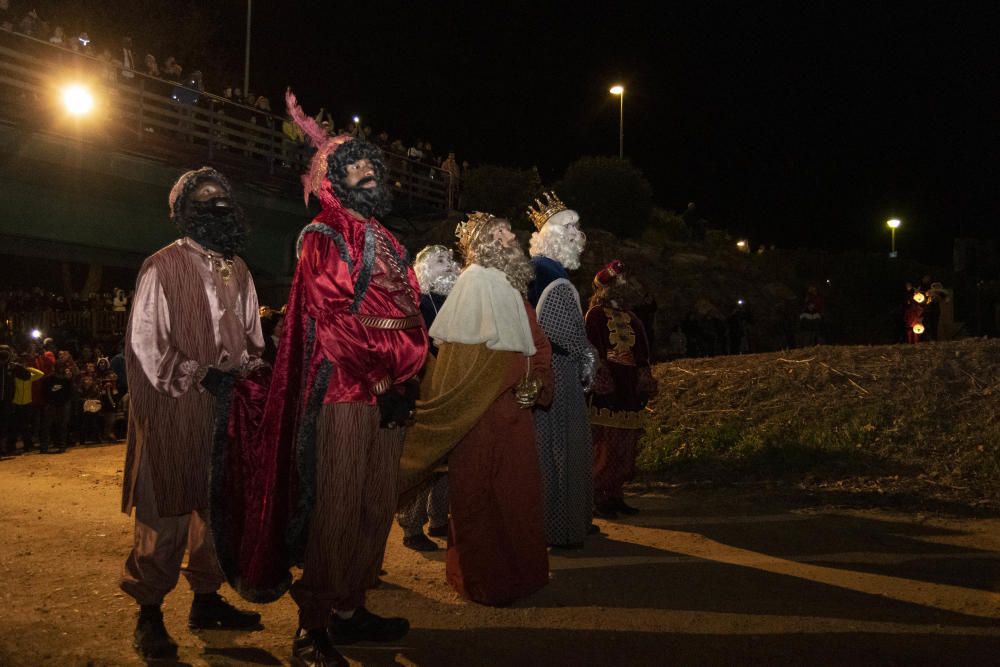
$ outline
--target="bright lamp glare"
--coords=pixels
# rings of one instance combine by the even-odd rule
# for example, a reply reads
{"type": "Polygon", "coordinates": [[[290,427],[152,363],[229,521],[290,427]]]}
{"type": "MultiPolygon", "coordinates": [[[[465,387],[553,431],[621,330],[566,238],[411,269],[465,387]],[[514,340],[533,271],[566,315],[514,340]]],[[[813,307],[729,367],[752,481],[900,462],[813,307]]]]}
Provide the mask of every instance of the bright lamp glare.
{"type": "Polygon", "coordinates": [[[890,228],[895,229],[899,227],[901,223],[902,222],[898,219],[891,219],[887,221],[887,224],[890,228]]]}
{"type": "Polygon", "coordinates": [[[915,334],[919,335],[924,333],[925,329],[924,325],[918,321],[912,326],[912,330],[915,334]]]}
{"type": "Polygon", "coordinates": [[[360,120],[359,116],[355,116],[354,115],[353,120],[355,123],[359,123],[360,121],[360,120]]]}
{"type": "Polygon", "coordinates": [[[36,340],[40,338],[41,338],[41,331],[37,329],[33,329],[31,332],[31,338],[36,340]]]}
{"type": "Polygon", "coordinates": [[[622,95],[624,92],[624,87],[621,85],[615,85],[610,89],[609,93],[616,95],[622,95]]]}
{"type": "Polygon", "coordinates": [[[74,84],[64,89],[62,95],[62,102],[68,112],[73,115],[80,116],[85,115],[94,109],[94,98],[87,88],[78,84],[74,84]]]}

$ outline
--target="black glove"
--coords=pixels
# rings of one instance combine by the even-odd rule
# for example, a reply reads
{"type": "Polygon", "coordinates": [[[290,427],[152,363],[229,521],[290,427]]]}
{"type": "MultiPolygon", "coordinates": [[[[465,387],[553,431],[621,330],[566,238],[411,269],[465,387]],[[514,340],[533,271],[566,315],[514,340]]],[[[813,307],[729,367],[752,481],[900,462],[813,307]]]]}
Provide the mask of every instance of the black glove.
{"type": "Polygon", "coordinates": [[[200,383],[208,393],[216,397],[218,396],[220,390],[224,384],[231,384],[234,378],[233,374],[225,372],[213,367],[209,367],[206,372],[205,376],[201,379],[200,383]]]}
{"type": "Polygon", "coordinates": [[[405,426],[412,418],[415,406],[416,395],[408,383],[400,387],[393,387],[383,394],[376,397],[378,407],[380,411],[380,428],[393,428],[405,426]]]}

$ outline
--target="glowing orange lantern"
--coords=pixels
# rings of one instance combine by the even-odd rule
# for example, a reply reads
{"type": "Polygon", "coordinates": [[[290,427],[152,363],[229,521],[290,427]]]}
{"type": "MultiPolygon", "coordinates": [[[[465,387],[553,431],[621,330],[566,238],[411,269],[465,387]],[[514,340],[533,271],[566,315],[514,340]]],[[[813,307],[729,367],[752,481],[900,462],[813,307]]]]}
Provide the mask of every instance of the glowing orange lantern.
{"type": "Polygon", "coordinates": [[[925,295],[922,292],[916,291],[913,296],[913,300],[917,303],[923,303],[926,299],[925,295]]]}
{"type": "Polygon", "coordinates": [[[912,329],[913,333],[919,335],[924,333],[925,329],[924,325],[920,322],[918,322],[913,325],[912,329]]]}

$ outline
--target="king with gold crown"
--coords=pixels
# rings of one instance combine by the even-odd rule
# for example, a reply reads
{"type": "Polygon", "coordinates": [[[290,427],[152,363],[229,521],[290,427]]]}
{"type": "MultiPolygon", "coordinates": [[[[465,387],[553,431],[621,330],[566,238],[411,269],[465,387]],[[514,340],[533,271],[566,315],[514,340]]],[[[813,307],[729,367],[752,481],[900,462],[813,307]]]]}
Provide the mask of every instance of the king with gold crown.
{"type": "Polygon", "coordinates": [[[539,589],[548,582],[548,563],[542,512],[542,484],[535,445],[532,407],[549,403],[552,390],[550,346],[524,296],[533,277],[532,267],[506,220],[477,211],[456,228],[457,246],[464,258],[464,268],[428,331],[439,351],[428,365],[421,385],[415,425],[408,430],[401,462],[402,498],[413,494],[447,463],[451,517],[446,560],[446,579],[460,595],[484,605],[506,605],[539,589]]]}
{"type": "Polygon", "coordinates": [[[553,352],[554,398],[549,410],[537,410],[535,415],[536,441],[543,479],[546,540],[550,546],[562,548],[580,548],[591,526],[592,492],[591,476],[592,464],[591,438],[585,394],[594,376],[597,355],[588,340],[578,291],[569,279],[568,271],[579,268],[586,237],[579,227],[579,214],[565,205],[555,192],[547,192],[527,212],[537,230],[531,237],[530,250],[534,278],[528,289],[529,300],[536,311],[539,325],[550,340],[553,352]]]}

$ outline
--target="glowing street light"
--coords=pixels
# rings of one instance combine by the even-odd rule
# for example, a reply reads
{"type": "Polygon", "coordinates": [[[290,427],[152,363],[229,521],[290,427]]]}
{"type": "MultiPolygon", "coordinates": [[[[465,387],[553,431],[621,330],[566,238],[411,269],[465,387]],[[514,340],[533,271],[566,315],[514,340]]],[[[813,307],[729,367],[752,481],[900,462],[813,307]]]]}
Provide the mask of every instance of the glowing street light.
{"type": "Polygon", "coordinates": [[[897,228],[901,225],[901,220],[894,218],[888,220],[887,224],[891,231],[891,247],[890,258],[897,258],[897,253],[895,247],[895,233],[897,228]]]}
{"type": "Polygon", "coordinates": [[[83,116],[89,114],[94,108],[95,104],[93,96],[88,88],[80,84],[72,84],[63,89],[61,97],[64,106],[68,113],[75,116],[83,116]]]}
{"type": "Polygon", "coordinates": [[[625,88],[619,84],[617,84],[610,88],[609,92],[613,95],[619,96],[620,102],[619,134],[619,158],[623,160],[623,104],[625,88]]]}
{"type": "Polygon", "coordinates": [[[356,115],[353,117],[353,121],[355,124],[359,124],[360,122],[360,117],[356,115]]]}

